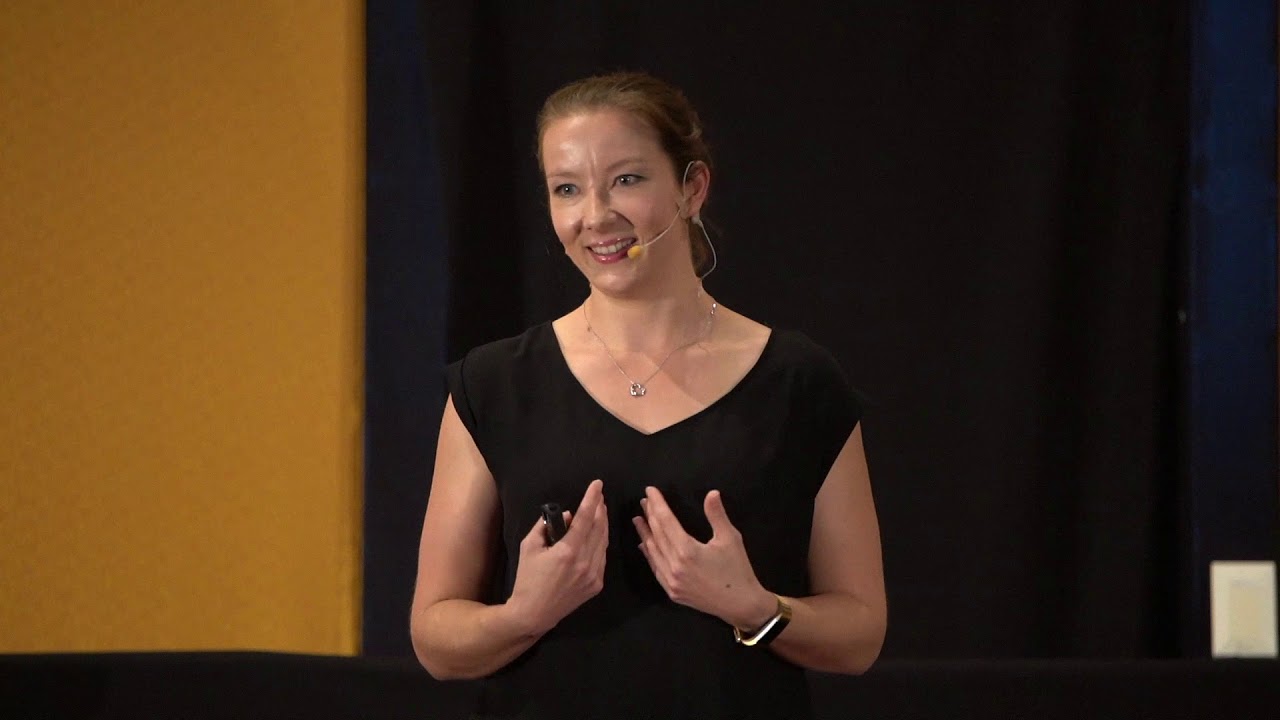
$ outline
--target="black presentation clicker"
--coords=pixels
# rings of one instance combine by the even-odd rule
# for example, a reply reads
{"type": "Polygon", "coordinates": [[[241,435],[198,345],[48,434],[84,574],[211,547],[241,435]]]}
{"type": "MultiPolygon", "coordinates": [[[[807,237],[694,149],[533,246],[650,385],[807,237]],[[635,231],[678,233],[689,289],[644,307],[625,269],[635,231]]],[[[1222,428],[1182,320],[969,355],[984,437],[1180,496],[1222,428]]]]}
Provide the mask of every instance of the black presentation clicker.
{"type": "Polygon", "coordinates": [[[567,531],[561,508],[557,503],[545,503],[540,508],[548,545],[553,545],[564,536],[567,531]]]}

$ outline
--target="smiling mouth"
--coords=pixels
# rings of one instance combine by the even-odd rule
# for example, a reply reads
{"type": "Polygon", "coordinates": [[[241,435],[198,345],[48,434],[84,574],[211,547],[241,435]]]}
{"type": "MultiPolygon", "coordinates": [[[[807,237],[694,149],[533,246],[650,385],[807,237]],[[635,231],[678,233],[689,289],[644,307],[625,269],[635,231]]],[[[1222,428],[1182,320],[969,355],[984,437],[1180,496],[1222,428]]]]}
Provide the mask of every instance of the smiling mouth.
{"type": "Polygon", "coordinates": [[[590,251],[599,256],[610,256],[626,250],[638,241],[634,238],[626,238],[614,242],[607,245],[591,246],[590,251]]]}

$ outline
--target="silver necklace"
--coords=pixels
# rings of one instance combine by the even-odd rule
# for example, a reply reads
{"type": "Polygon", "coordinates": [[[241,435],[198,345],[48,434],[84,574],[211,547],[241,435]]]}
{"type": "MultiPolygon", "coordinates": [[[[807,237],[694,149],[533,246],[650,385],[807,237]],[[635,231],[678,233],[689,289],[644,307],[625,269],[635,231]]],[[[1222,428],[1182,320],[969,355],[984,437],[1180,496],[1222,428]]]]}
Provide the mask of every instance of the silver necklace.
{"type": "Polygon", "coordinates": [[[713,302],[702,333],[692,340],[671,350],[657,365],[654,371],[641,381],[636,381],[630,377],[618,362],[608,346],[593,328],[588,317],[585,302],[583,306],[584,318],[586,322],[587,329],[599,343],[620,373],[630,384],[630,396],[637,398],[644,397],[647,393],[647,383],[653,379],[662,369],[668,360],[677,352],[704,340],[710,335],[718,304],[713,302]]]}

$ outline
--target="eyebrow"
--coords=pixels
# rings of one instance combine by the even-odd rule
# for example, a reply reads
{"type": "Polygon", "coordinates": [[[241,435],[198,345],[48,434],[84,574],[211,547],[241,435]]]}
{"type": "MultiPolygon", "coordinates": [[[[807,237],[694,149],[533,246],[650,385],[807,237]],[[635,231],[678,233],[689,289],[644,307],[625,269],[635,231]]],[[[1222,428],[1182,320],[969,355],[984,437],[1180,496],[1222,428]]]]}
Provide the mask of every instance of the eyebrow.
{"type": "Polygon", "coordinates": [[[612,171],[623,165],[634,164],[644,165],[646,162],[644,158],[638,157],[628,157],[613,163],[606,168],[606,171],[612,171]]]}
{"type": "MultiPolygon", "coordinates": [[[[605,172],[611,172],[620,167],[630,164],[637,164],[645,167],[647,162],[643,157],[636,156],[621,159],[612,163],[605,168],[605,172]]],[[[556,178],[575,177],[575,173],[565,170],[558,169],[553,172],[546,173],[546,179],[556,178]]]]}

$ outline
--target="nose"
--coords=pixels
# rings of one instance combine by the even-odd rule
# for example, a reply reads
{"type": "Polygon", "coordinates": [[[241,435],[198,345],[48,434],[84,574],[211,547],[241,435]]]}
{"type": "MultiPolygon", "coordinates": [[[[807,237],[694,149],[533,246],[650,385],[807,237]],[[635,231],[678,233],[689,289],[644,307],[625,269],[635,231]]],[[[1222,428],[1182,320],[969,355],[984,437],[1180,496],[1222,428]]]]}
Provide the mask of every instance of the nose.
{"type": "Polygon", "coordinates": [[[612,213],[611,199],[607,188],[598,188],[588,193],[583,208],[583,222],[586,227],[593,229],[604,223],[612,213]]]}

